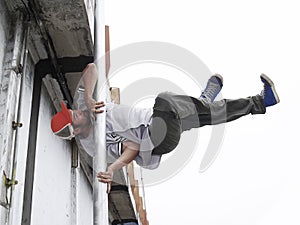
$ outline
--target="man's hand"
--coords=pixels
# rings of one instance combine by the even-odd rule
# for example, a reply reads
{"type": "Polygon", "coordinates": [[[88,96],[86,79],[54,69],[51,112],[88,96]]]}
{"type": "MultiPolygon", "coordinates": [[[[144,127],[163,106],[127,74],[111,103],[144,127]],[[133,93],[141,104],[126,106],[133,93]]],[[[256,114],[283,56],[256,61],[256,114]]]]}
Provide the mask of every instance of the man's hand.
{"type": "Polygon", "coordinates": [[[99,109],[105,106],[105,104],[102,100],[101,102],[95,102],[93,112],[96,113],[102,113],[105,111],[101,109],[99,109]]]}
{"type": "Polygon", "coordinates": [[[86,106],[87,106],[89,111],[90,111],[92,119],[94,120],[96,119],[94,115],[96,113],[102,113],[105,111],[101,109],[101,108],[105,106],[105,103],[103,101],[99,102],[97,102],[92,98],[87,98],[89,99],[85,99],[86,106]]]}
{"type": "Polygon", "coordinates": [[[103,183],[107,183],[107,193],[110,193],[111,187],[111,183],[113,179],[113,171],[109,166],[106,172],[99,172],[97,175],[98,181],[103,183]]]}
{"type": "Polygon", "coordinates": [[[103,183],[107,183],[107,193],[109,193],[111,189],[111,184],[113,177],[113,175],[114,171],[118,171],[119,170],[124,166],[131,162],[138,154],[140,145],[134,142],[130,141],[124,141],[122,147],[122,153],[120,157],[109,166],[106,172],[99,172],[97,175],[98,181],[103,183]]]}

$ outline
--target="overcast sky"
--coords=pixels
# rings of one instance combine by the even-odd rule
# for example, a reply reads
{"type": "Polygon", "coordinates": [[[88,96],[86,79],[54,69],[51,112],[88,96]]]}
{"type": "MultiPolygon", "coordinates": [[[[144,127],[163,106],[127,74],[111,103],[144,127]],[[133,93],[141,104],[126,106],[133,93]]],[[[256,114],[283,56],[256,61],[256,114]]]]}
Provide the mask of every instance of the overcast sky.
{"type": "MultiPolygon", "coordinates": [[[[149,222],[153,225],[167,224],[208,225],[300,225],[300,187],[299,108],[299,88],[300,78],[299,67],[300,41],[299,24],[300,18],[298,1],[268,1],[264,0],[242,1],[224,1],[218,0],[204,1],[154,0],[150,1],[140,0],[108,0],[106,4],[106,23],[110,25],[111,45],[112,50],[134,42],[151,41],[159,41],[176,45],[194,54],[205,64],[211,73],[220,73],[224,76],[223,98],[238,98],[258,94],[262,87],[258,76],[263,72],[273,79],[282,103],[267,109],[266,115],[250,116],[226,124],[219,155],[211,166],[203,173],[199,172],[200,164],[213,134],[211,127],[202,128],[198,131],[186,132],[184,136],[200,135],[195,147],[196,150],[182,168],[163,182],[146,187],[146,204],[149,222]]],[[[140,64],[121,69],[110,85],[121,87],[121,91],[138,81],[150,79],[149,86],[156,87],[154,80],[160,77],[167,80],[166,88],[181,87],[182,92],[195,96],[202,92],[188,75],[176,67],[157,63],[140,64]]],[[[151,96],[143,102],[151,106],[151,96]]],[[[140,96],[140,91],[137,87],[136,95],[140,96]]]]}

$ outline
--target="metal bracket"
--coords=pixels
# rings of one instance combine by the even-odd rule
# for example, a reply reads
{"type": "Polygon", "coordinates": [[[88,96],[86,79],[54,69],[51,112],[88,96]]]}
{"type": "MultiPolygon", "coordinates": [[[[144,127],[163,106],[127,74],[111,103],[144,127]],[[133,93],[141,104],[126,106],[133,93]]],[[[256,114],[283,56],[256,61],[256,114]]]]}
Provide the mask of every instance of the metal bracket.
{"type": "Polygon", "coordinates": [[[19,64],[18,69],[18,73],[21,74],[22,74],[23,69],[23,65],[21,64],[19,64]]]}
{"type": "Polygon", "coordinates": [[[4,185],[5,185],[7,189],[18,184],[18,181],[13,179],[12,180],[8,178],[4,170],[3,172],[3,179],[4,185]]]}
{"type": "Polygon", "coordinates": [[[15,131],[17,128],[20,128],[24,125],[22,123],[13,121],[12,123],[12,127],[15,131]]]}
{"type": "Polygon", "coordinates": [[[10,67],[10,70],[14,71],[17,75],[22,75],[23,67],[24,66],[20,64],[12,67],[10,67]]]}
{"type": "MultiPolygon", "coordinates": [[[[13,179],[12,180],[8,178],[4,170],[3,173],[3,182],[6,188],[6,193],[8,188],[9,190],[9,188],[14,186],[18,184],[18,181],[13,179]]],[[[0,205],[2,206],[7,209],[8,209],[10,205],[8,201],[8,197],[6,195],[5,200],[5,202],[2,202],[1,200],[0,205]]]]}

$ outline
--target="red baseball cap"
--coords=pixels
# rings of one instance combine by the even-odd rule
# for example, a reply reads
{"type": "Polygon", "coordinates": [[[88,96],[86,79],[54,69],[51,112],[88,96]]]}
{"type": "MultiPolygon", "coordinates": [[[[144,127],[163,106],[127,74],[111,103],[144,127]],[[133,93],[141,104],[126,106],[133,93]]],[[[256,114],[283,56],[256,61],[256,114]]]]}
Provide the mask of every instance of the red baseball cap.
{"type": "Polygon", "coordinates": [[[61,102],[61,111],[57,113],[52,117],[51,124],[51,128],[54,134],[58,136],[63,139],[71,140],[75,135],[73,133],[72,119],[72,115],[71,111],[67,108],[64,102],[61,102]]]}

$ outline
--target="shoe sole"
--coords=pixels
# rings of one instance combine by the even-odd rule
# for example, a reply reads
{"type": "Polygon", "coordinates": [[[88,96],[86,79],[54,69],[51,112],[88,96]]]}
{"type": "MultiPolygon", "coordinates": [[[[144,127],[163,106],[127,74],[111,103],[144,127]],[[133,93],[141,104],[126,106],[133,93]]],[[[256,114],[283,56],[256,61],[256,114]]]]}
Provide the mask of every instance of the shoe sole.
{"type": "Polygon", "coordinates": [[[273,82],[267,75],[263,74],[261,74],[260,77],[262,79],[269,83],[270,86],[273,92],[277,103],[281,102],[280,101],[279,97],[276,91],[275,86],[273,82]]]}

